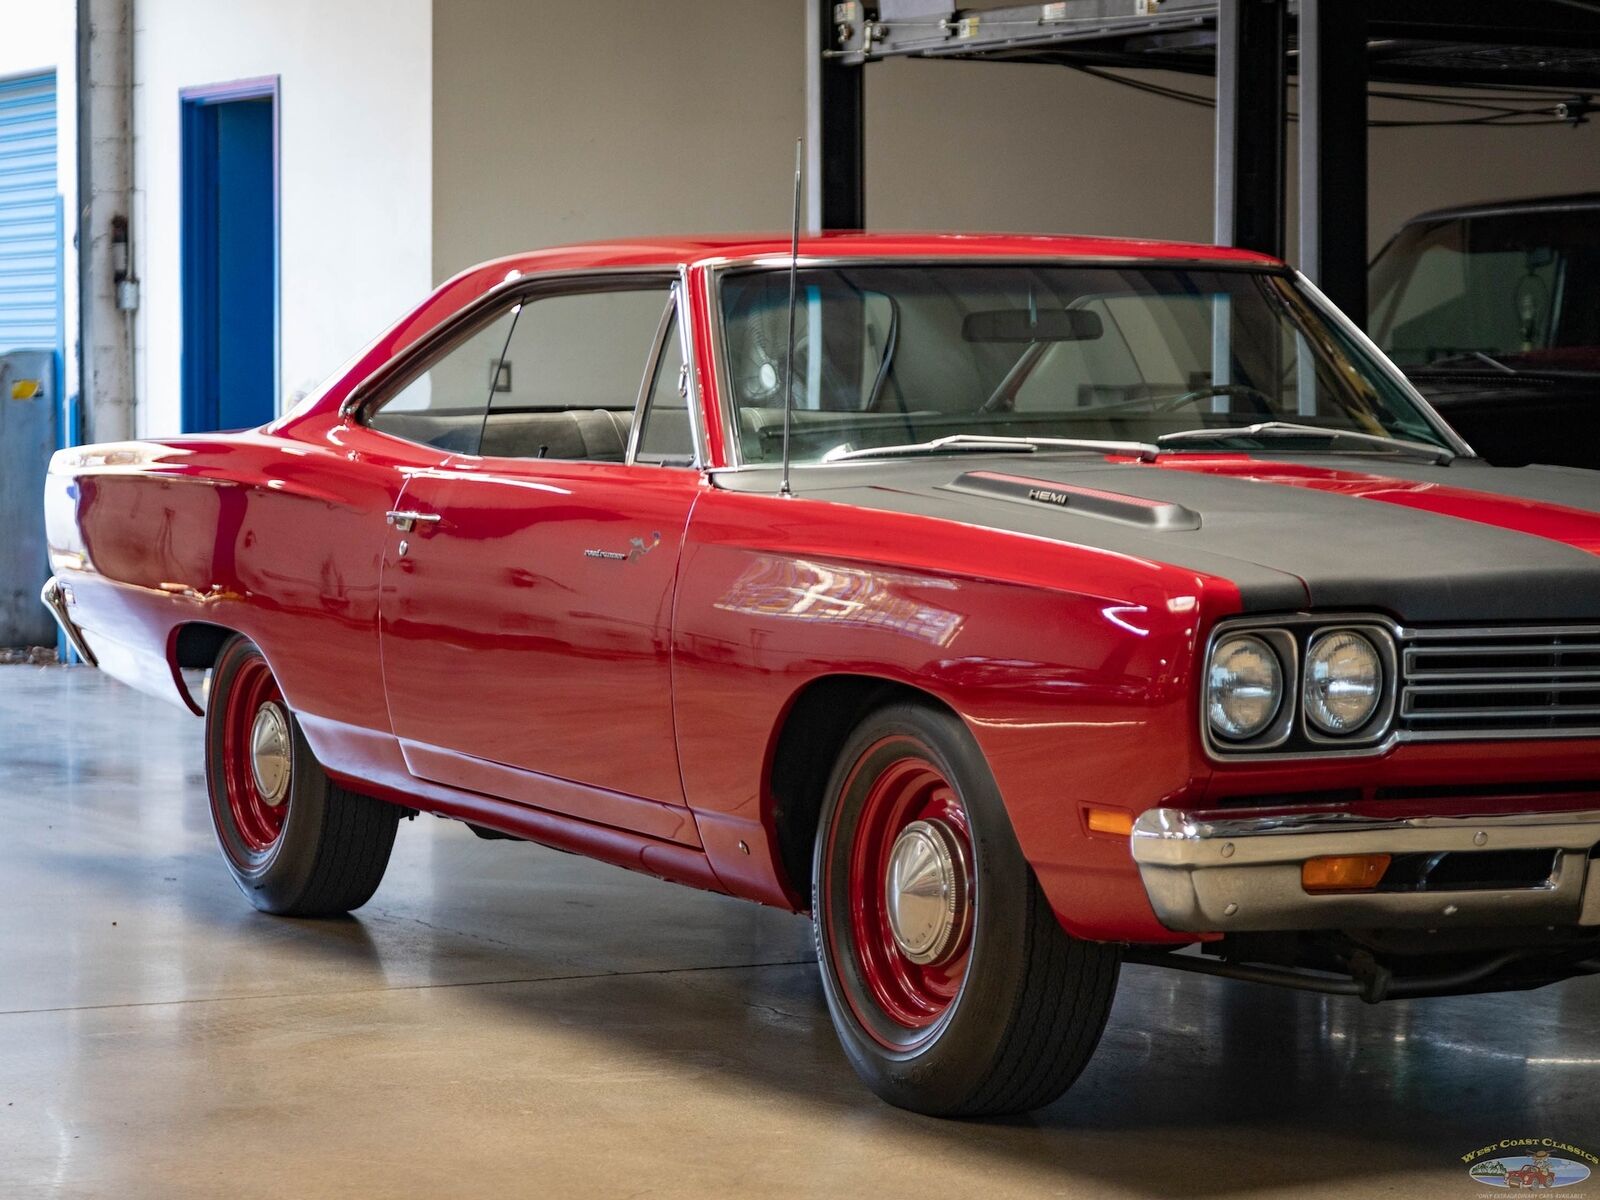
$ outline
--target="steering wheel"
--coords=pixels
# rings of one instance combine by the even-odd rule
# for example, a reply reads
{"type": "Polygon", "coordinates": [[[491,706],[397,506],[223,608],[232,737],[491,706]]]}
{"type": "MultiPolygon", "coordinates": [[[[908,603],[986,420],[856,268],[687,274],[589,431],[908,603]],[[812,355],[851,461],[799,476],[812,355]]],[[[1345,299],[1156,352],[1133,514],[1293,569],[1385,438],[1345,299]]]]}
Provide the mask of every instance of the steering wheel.
{"type": "Polygon", "coordinates": [[[1185,404],[1211,397],[1222,396],[1255,398],[1257,408],[1262,415],[1273,415],[1272,398],[1259,389],[1246,385],[1212,385],[1189,391],[1177,396],[1160,399],[1153,402],[1151,412],[1167,413],[1181,407],[1185,404]]]}

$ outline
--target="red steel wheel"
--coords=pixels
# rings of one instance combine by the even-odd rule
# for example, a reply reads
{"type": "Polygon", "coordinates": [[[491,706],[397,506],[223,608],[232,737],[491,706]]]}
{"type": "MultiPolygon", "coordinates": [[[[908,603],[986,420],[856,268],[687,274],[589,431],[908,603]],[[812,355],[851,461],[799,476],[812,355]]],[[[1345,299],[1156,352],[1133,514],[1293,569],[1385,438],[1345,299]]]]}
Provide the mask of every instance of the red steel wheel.
{"type": "Polygon", "coordinates": [[[1065,932],[1018,843],[1004,802],[980,747],[960,717],[938,706],[909,699],[870,708],[845,740],[823,794],[812,864],[812,915],[825,998],[845,1055],[863,1080],[888,1102],[929,1115],[976,1116],[1029,1111],[1059,1096],[1088,1062],[1109,1013],[1120,957],[1118,947],[1080,941],[1065,932]]]}
{"type": "Polygon", "coordinates": [[[257,909],[281,915],[314,916],[347,912],[365,903],[379,885],[391,851],[400,809],[392,804],[351,791],[334,783],[323,770],[262,651],[249,638],[235,635],[221,647],[213,668],[206,717],[206,779],[214,830],[235,883],[257,909]]]}
{"type": "Polygon", "coordinates": [[[282,834],[292,793],[293,758],[288,709],[267,662],[257,650],[240,661],[225,699],[222,715],[222,767],[229,815],[240,846],[224,845],[241,866],[250,866],[272,852],[282,834]]]}
{"type": "Polygon", "coordinates": [[[845,940],[868,995],[851,1000],[864,1026],[887,1047],[906,1050],[927,1036],[948,1012],[963,986],[970,959],[973,894],[968,817],[957,793],[927,747],[911,737],[891,737],[876,742],[859,758],[845,788],[866,790],[848,857],[849,937],[845,940]],[[897,1028],[884,1035],[878,1014],[859,1011],[862,999],[869,999],[897,1028]]]}

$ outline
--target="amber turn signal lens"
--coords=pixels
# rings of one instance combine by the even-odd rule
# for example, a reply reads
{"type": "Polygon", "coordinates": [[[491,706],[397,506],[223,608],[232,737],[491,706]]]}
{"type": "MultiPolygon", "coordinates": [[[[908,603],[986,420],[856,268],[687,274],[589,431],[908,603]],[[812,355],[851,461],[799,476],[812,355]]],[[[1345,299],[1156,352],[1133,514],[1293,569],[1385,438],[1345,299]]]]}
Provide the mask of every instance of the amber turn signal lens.
{"type": "Polygon", "coordinates": [[[1308,892],[1334,892],[1367,891],[1376,888],[1390,864],[1392,856],[1385,854],[1372,855],[1340,856],[1315,858],[1304,862],[1302,869],[1303,889],[1308,892]]]}
{"type": "Polygon", "coordinates": [[[1132,835],[1134,819],[1132,814],[1125,811],[1090,807],[1087,811],[1087,825],[1090,832],[1124,836],[1132,835]]]}

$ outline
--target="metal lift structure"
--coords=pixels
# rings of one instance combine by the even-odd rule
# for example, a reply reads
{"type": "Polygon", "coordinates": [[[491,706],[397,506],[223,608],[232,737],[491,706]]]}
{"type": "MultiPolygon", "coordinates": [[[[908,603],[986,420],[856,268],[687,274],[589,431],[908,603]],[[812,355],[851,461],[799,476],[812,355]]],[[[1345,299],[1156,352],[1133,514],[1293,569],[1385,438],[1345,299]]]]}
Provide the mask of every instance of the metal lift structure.
{"type": "Polygon", "coordinates": [[[1285,255],[1287,126],[1299,121],[1299,266],[1339,305],[1361,322],[1367,311],[1368,90],[1374,83],[1451,90],[1463,124],[1585,122],[1600,86],[1600,0],[1062,0],[994,8],[955,8],[934,0],[808,0],[808,216],[812,229],[848,230],[865,227],[864,68],[897,57],[1055,64],[1094,70],[1159,69],[1216,77],[1215,241],[1285,255]],[[1499,103],[1467,108],[1490,89],[1499,103]],[[1296,113],[1288,105],[1292,83],[1299,93],[1296,113]]]}

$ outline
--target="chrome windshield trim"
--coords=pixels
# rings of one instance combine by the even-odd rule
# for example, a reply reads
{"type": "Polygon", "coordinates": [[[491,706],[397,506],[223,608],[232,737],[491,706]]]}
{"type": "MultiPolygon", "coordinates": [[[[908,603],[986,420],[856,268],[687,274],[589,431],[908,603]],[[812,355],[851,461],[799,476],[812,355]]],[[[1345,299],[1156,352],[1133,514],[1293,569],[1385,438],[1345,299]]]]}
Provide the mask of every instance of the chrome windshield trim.
{"type": "MultiPolygon", "coordinates": [[[[1285,278],[1304,293],[1317,314],[1351,337],[1389,382],[1396,384],[1450,449],[1461,458],[1479,458],[1473,448],[1454,432],[1395,364],[1301,272],[1280,263],[1151,256],[1038,255],[1020,251],[1012,254],[976,253],[969,255],[802,255],[796,260],[799,270],[845,267],[918,266],[928,267],[1037,264],[1052,267],[1110,267],[1127,266],[1251,273],[1285,278]]],[[[744,462],[742,430],[730,384],[731,374],[722,301],[722,283],[727,274],[753,270],[788,270],[792,260],[786,254],[702,258],[693,265],[706,272],[710,340],[714,350],[713,370],[722,422],[726,433],[725,462],[709,469],[724,470],[767,464],[744,462]]]]}
{"type": "MultiPolygon", "coordinates": [[[[1031,264],[1054,267],[1110,267],[1143,266],[1176,269],[1201,269],[1262,274],[1291,278],[1291,270],[1284,264],[1220,259],[1147,256],[1042,255],[1020,251],[1012,254],[982,253],[927,256],[918,254],[802,255],[797,260],[799,270],[844,267],[934,267],[946,265],[977,266],[1014,266],[1031,264]]],[[[726,434],[725,461],[713,470],[763,469],[770,464],[744,462],[741,425],[730,384],[731,375],[721,293],[723,280],[729,274],[755,270],[789,270],[791,259],[787,254],[703,258],[694,265],[706,272],[710,342],[714,349],[712,369],[717,386],[719,411],[726,434]]],[[[819,465],[797,462],[796,467],[819,465]]]]}
{"type": "Polygon", "coordinates": [[[1292,279],[1323,317],[1353,339],[1391,382],[1402,389],[1410,402],[1416,406],[1438,435],[1463,458],[1480,458],[1473,448],[1450,427],[1404,373],[1364,331],[1340,309],[1302,272],[1292,271],[1292,279]]]}

